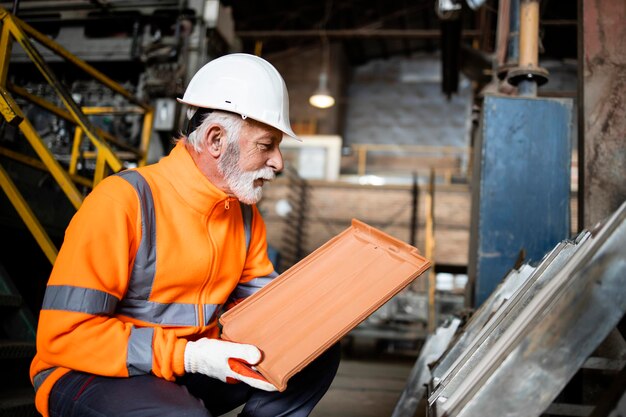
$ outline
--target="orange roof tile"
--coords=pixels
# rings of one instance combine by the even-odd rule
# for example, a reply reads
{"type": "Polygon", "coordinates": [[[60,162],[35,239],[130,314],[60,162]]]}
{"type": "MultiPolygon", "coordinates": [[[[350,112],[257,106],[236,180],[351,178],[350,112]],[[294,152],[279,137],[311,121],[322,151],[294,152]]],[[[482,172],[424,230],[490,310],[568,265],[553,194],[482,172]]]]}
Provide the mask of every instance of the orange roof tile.
{"type": "Polygon", "coordinates": [[[285,389],[289,378],[303,368],[411,282],[430,267],[430,262],[419,254],[417,249],[353,218],[351,226],[275,279],[270,284],[223,315],[220,320],[223,326],[222,338],[236,342],[256,345],[264,354],[264,358],[257,366],[257,370],[281,391],[285,389]]]}

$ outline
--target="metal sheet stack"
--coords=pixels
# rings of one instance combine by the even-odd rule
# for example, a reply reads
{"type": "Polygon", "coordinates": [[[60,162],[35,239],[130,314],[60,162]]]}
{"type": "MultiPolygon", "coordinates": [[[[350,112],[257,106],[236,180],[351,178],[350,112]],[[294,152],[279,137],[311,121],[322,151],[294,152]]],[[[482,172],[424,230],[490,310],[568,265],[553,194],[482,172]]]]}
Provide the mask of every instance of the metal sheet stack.
{"type": "MultiPolygon", "coordinates": [[[[534,268],[527,265],[511,272],[457,335],[456,338],[436,363],[431,363],[427,399],[428,414],[435,416],[538,416],[554,407],[553,401],[620,321],[626,310],[626,202],[611,217],[591,231],[584,231],[574,240],[561,242],[534,268]]],[[[594,407],[581,405],[576,412],[587,416],[594,407]]],[[[413,415],[396,413],[396,417],[413,415]]],[[[623,385],[619,395],[625,395],[623,385]]],[[[624,368],[623,360],[618,370],[624,368]]]]}

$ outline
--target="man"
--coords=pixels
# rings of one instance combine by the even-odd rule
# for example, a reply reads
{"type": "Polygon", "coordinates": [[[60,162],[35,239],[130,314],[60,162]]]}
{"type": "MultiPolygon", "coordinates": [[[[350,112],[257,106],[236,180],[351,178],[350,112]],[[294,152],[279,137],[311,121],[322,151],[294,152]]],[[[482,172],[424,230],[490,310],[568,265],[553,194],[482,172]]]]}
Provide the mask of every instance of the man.
{"type": "Polygon", "coordinates": [[[217,314],[253,293],[277,275],[267,256],[265,225],[255,205],[260,199],[263,185],[284,167],[279,145],[284,135],[297,139],[290,126],[287,91],[281,75],[266,60],[246,54],[232,54],[213,60],[196,72],[180,102],[190,105],[188,133],[160,163],[107,177],[87,198],[71,222],[49,281],[41,312],[37,338],[37,354],[31,366],[37,409],[45,416],[216,416],[245,403],[242,416],[307,416],[329,387],[338,366],[338,351],[334,347],[290,380],[287,390],[281,393],[259,374],[246,366],[258,363],[263,355],[255,346],[220,341],[217,314]]]}

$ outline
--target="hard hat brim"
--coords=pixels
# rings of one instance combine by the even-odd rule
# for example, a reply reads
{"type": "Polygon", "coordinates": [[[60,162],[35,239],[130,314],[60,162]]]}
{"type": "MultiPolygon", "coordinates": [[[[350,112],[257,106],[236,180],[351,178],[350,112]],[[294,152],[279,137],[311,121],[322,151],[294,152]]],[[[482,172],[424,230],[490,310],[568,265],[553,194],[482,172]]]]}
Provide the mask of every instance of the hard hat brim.
{"type": "MultiPolygon", "coordinates": [[[[253,117],[249,118],[258,122],[275,128],[281,131],[285,135],[290,137],[299,142],[302,142],[302,139],[295,134],[291,128],[287,129],[286,127],[260,120],[253,117]]],[[[180,98],[175,98],[179,103],[187,105],[202,108],[208,108],[204,105],[201,105],[186,101],[180,98]]],[[[243,118],[248,118],[249,116],[238,113],[231,110],[221,108],[218,106],[214,106],[216,107],[211,107],[212,109],[237,114],[243,118]]]]}

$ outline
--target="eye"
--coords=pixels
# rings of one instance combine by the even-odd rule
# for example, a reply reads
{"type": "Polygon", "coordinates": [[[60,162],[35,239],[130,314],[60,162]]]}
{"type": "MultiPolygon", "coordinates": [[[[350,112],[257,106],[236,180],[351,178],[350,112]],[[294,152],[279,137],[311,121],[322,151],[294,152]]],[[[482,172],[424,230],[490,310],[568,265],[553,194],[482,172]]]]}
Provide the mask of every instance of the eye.
{"type": "Polygon", "coordinates": [[[258,143],[258,148],[263,151],[266,151],[271,149],[271,144],[263,143],[258,143]]]}

